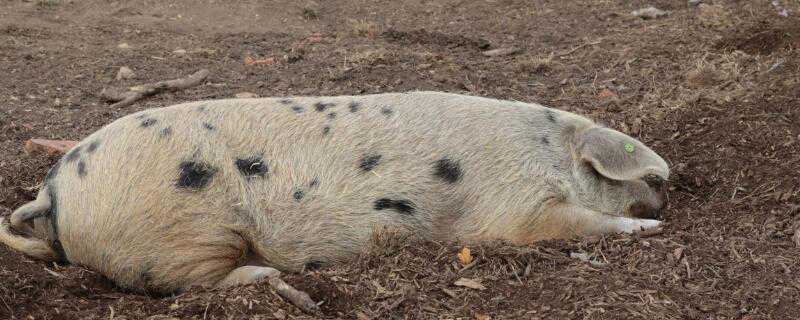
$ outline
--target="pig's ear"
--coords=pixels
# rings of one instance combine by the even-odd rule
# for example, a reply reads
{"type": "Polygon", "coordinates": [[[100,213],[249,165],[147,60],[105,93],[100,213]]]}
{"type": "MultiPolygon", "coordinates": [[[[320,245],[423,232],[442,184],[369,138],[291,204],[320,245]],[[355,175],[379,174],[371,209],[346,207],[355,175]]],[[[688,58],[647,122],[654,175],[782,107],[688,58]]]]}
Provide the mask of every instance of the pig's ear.
{"type": "Polygon", "coordinates": [[[647,175],[655,175],[665,180],[669,177],[669,168],[666,162],[657,154],[638,140],[617,131],[601,127],[594,127],[576,132],[573,148],[579,160],[587,162],[600,174],[610,179],[627,181],[641,178],[647,175]]]}

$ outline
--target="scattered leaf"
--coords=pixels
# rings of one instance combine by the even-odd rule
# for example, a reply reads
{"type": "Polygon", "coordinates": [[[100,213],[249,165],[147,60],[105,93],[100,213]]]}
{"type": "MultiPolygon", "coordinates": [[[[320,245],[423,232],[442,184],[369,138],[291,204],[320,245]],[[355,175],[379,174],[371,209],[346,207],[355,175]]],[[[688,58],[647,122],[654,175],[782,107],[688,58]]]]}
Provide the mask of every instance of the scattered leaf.
{"type": "Polygon", "coordinates": [[[473,260],[470,249],[467,247],[463,247],[459,253],[458,252],[458,257],[459,261],[462,265],[463,266],[470,264],[473,260]]]}

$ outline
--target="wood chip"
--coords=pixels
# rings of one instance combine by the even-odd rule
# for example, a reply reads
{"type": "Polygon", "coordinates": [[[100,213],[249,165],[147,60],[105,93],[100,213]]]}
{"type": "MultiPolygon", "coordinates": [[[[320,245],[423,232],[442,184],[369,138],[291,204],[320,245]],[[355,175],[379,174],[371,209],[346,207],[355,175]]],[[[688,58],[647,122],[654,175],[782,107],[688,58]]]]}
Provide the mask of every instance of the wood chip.
{"type": "Polygon", "coordinates": [[[514,47],[511,47],[507,48],[501,48],[489,50],[482,53],[485,56],[489,57],[510,55],[518,53],[520,49],[514,47]]]}
{"type": "Polygon", "coordinates": [[[48,273],[56,277],[60,278],[64,278],[65,276],[56,272],[45,267],[44,270],[48,273]]]}
{"type": "Polygon", "coordinates": [[[459,280],[455,281],[454,285],[480,290],[484,290],[487,288],[484,286],[479,282],[473,279],[465,278],[460,278],[459,280]]]}
{"type": "Polygon", "coordinates": [[[370,320],[371,318],[364,313],[360,311],[356,311],[356,316],[358,320],[370,320]]]}
{"type": "Polygon", "coordinates": [[[257,98],[258,96],[257,94],[249,92],[239,92],[241,93],[237,93],[233,96],[236,98],[257,98]]]}
{"type": "Polygon", "coordinates": [[[599,261],[595,259],[591,259],[588,254],[584,253],[572,252],[570,252],[570,257],[578,259],[582,261],[587,262],[594,267],[599,267],[601,268],[606,266],[608,264],[599,261]]]}
{"type": "Polygon", "coordinates": [[[445,288],[441,288],[442,291],[446,294],[452,298],[456,298],[457,296],[457,294],[453,291],[445,288]]]}
{"type": "Polygon", "coordinates": [[[676,261],[680,261],[683,257],[684,247],[679,247],[674,250],[673,255],[674,256],[676,261]]]}
{"type": "Polygon", "coordinates": [[[276,62],[275,58],[271,57],[263,59],[255,59],[249,56],[244,59],[244,64],[247,65],[272,65],[276,62]]]}

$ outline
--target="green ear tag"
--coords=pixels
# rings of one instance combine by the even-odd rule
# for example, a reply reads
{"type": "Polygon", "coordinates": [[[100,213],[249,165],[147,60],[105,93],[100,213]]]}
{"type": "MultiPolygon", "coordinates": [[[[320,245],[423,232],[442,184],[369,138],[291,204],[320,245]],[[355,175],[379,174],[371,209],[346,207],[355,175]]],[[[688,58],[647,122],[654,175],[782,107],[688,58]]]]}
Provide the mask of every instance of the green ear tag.
{"type": "Polygon", "coordinates": [[[633,153],[634,151],[634,145],[631,143],[625,143],[624,146],[625,150],[629,153],[633,153]]]}

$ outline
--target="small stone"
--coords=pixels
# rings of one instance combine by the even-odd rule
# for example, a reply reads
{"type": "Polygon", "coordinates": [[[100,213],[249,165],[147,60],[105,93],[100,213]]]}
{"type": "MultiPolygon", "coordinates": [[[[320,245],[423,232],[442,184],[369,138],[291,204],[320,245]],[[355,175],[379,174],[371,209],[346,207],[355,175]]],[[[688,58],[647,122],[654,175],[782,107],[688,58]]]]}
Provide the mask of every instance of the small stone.
{"type": "Polygon", "coordinates": [[[630,13],[634,16],[639,17],[643,19],[653,19],[661,17],[667,15],[667,12],[664,11],[656,8],[652,6],[648,7],[633,11],[630,13]]]}
{"type": "Polygon", "coordinates": [[[130,68],[123,66],[118,71],[116,75],[116,80],[130,79],[134,77],[135,75],[133,71],[130,68]]]}
{"type": "Polygon", "coordinates": [[[234,95],[237,98],[257,98],[258,96],[257,94],[249,92],[241,92],[234,95]]]}
{"type": "Polygon", "coordinates": [[[183,49],[178,49],[171,52],[174,54],[179,55],[183,55],[187,54],[187,50],[183,49]]]}
{"type": "Polygon", "coordinates": [[[503,56],[515,54],[521,51],[517,48],[513,47],[509,47],[507,48],[502,48],[494,49],[482,52],[483,55],[488,57],[499,56],[503,56]]]}
{"type": "Polygon", "coordinates": [[[25,152],[29,154],[38,153],[44,153],[50,155],[58,155],[67,153],[71,149],[78,143],[77,141],[61,140],[32,139],[31,139],[26,141],[24,147],[25,152]]]}
{"type": "Polygon", "coordinates": [[[120,49],[129,49],[132,47],[127,43],[120,43],[117,47],[120,49]]]}
{"type": "Polygon", "coordinates": [[[56,107],[60,107],[62,104],[62,102],[60,98],[55,98],[53,104],[56,107]]]}

